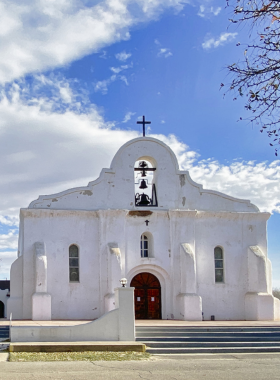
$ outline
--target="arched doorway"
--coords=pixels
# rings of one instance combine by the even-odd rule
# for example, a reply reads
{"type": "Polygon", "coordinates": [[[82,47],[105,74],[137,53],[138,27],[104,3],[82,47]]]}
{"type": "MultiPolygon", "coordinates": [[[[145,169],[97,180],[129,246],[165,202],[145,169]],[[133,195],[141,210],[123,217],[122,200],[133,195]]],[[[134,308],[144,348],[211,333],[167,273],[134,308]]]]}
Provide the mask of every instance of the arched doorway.
{"type": "Polygon", "coordinates": [[[1,300],[0,303],[0,318],[4,318],[4,304],[1,300]]]}
{"type": "Polygon", "coordinates": [[[131,287],[135,287],[134,297],[135,301],[135,319],[161,319],[161,288],[160,283],[156,276],[150,273],[144,272],[140,273],[133,278],[130,285],[131,287]]]}

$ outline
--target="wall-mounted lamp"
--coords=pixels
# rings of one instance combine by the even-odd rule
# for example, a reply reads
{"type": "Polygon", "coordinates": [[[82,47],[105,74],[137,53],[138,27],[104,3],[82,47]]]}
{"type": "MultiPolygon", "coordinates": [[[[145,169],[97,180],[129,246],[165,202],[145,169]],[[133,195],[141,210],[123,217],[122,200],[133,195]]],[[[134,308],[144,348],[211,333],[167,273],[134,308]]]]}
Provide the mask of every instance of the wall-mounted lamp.
{"type": "Polygon", "coordinates": [[[120,281],[120,282],[123,288],[124,287],[125,287],[127,283],[127,279],[126,278],[122,278],[120,281]]]}

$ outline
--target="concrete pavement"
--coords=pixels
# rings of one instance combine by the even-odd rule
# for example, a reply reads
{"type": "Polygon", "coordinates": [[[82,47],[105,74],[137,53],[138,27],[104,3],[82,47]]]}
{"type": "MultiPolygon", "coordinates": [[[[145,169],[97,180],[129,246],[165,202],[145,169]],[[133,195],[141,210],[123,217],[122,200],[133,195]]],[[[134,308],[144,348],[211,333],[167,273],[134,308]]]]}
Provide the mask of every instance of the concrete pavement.
{"type": "MultiPolygon", "coordinates": [[[[199,327],[197,326],[206,327],[217,327],[230,326],[234,327],[245,326],[280,326],[280,320],[276,321],[194,321],[172,320],[136,320],[135,323],[136,326],[174,326],[199,327]]],[[[21,320],[12,320],[12,325],[15,326],[69,326],[71,325],[84,324],[92,321],[90,320],[61,320],[43,321],[21,320]]],[[[0,326],[6,326],[10,324],[10,321],[7,319],[0,319],[0,326]]]]}
{"type": "Polygon", "coordinates": [[[279,380],[280,376],[280,354],[259,354],[213,355],[200,355],[160,356],[154,356],[151,360],[145,361],[113,362],[104,362],[100,361],[92,362],[35,362],[31,363],[27,362],[23,363],[15,362],[0,362],[0,380],[28,380],[32,379],[41,380],[89,380],[93,379],[128,380],[140,379],[155,380],[226,380],[262,380],[266,379],[271,380],[279,380]]]}

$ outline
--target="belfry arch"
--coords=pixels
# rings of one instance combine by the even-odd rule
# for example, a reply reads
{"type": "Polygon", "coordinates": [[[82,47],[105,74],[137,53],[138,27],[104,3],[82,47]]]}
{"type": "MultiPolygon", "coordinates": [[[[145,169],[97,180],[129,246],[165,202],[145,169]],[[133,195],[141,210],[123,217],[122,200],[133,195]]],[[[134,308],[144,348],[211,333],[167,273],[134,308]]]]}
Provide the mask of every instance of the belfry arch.
{"type": "Polygon", "coordinates": [[[135,197],[135,206],[140,207],[158,207],[156,188],[156,163],[154,159],[150,157],[141,157],[135,162],[134,169],[134,175],[135,197]]]}

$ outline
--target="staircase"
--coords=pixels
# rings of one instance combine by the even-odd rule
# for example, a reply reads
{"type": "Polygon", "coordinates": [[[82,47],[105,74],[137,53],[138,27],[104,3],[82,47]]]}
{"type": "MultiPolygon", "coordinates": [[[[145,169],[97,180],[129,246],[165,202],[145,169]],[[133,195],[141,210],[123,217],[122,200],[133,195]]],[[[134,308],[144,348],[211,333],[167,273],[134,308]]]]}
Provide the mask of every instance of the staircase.
{"type": "Polygon", "coordinates": [[[9,339],[9,326],[0,326],[0,352],[7,349],[9,347],[9,343],[5,341],[8,339],[9,339]]]}
{"type": "Polygon", "coordinates": [[[164,326],[136,326],[136,341],[145,343],[147,347],[147,352],[154,354],[165,354],[224,353],[241,353],[280,352],[280,327],[269,326],[233,327],[198,327],[164,326]]]}
{"type": "Polygon", "coordinates": [[[4,340],[9,339],[9,326],[0,326],[0,342],[4,340]]]}

